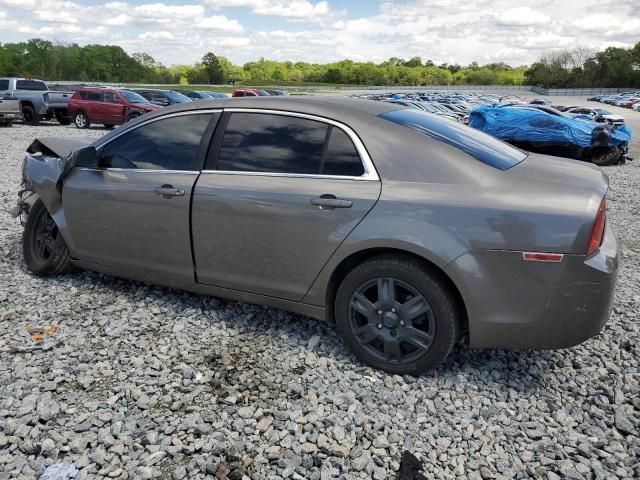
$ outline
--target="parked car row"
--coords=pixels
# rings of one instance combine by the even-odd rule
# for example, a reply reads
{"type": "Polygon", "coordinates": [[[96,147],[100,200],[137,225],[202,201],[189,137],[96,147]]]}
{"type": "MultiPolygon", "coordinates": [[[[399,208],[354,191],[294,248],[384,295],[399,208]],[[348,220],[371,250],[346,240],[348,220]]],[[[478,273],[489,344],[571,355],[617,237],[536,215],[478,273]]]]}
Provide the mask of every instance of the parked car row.
{"type": "Polygon", "coordinates": [[[0,79],[0,124],[11,125],[14,120],[22,120],[29,125],[36,125],[43,120],[50,120],[55,117],[60,124],[67,125],[73,121],[77,128],[88,128],[94,123],[103,124],[107,129],[125,123],[138,116],[161,107],[196,101],[234,97],[254,97],[287,95],[283,90],[263,90],[252,88],[235,88],[231,94],[208,91],[200,91],[184,89],[174,90],[142,88],[129,89],[97,85],[77,88],[72,92],[61,92],[49,90],[45,82],[40,80],[27,78],[4,77],[0,79]]]}
{"type": "Polygon", "coordinates": [[[623,163],[627,160],[628,144],[632,134],[626,127],[622,116],[613,114],[604,109],[585,107],[577,105],[567,106],[554,105],[549,100],[535,99],[528,101],[513,95],[477,94],[465,92],[422,92],[418,93],[391,93],[359,96],[364,98],[397,104],[431,113],[459,122],[465,123],[525,150],[586,161],[601,165],[623,163]]]}
{"type": "Polygon", "coordinates": [[[631,91],[613,95],[596,95],[587,99],[591,101],[596,101],[625,108],[629,108],[636,111],[640,111],[640,91],[631,91]]]}

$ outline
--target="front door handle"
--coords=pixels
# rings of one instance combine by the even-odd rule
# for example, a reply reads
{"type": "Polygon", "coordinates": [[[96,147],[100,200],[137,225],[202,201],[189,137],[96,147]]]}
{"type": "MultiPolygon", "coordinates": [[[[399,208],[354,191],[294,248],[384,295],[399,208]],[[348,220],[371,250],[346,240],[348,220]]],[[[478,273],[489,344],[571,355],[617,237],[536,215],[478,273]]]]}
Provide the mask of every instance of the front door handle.
{"type": "Polygon", "coordinates": [[[336,198],[334,195],[327,194],[311,199],[311,204],[319,207],[322,209],[348,208],[352,208],[352,201],[350,200],[336,198]]]}
{"type": "Polygon", "coordinates": [[[156,187],[153,192],[167,199],[176,196],[184,196],[186,190],[173,188],[173,185],[165,184],[160,187],[156,187]]]}

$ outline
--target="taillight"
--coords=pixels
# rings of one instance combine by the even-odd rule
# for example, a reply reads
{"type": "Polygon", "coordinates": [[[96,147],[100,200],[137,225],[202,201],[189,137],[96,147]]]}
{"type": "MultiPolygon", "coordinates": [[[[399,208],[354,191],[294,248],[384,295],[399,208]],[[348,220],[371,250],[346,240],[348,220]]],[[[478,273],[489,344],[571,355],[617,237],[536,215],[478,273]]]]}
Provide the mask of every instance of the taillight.
{"type": "Polygon", "coordinates": [[[603,198],[598,210],[592,229],[588,244],[586,255],[589,256],[596,252],[599,248],[602,243],[605,228],[606,218],[606,200],[603,198]]]}

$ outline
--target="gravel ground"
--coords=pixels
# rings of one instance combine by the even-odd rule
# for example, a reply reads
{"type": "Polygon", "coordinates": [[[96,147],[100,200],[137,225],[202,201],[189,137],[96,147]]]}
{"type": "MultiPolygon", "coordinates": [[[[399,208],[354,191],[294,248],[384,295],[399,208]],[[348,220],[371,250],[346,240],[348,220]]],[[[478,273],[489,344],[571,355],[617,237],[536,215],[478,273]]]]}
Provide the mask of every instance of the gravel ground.
{"type": "MultiPolygon", "coordinates": [[[[417,379],[392,376],[364,367],[350,356],[331,326],[281,311],[179,292],[86,272],[42,280],[25,272],[20,248],[21,226],[7,215],[0,215],[0,478],[35,478],[57,461],[75,465],[80,471],[78,478],[166,478],[292,479],[483,478],[609,479],[640,477],[640,375],[639,371],[640,309],[640,146],[636,138],[632,153],[639,159],[624,166],[606,168],[611,180],[608,210],[620,243],[621,267],[614,311],[602,334],[580,346],[557,352],[472,351],[460,345],[442,367],[417,379]],[[28,331],[51,326],[36,349],[28,331]],[[424,477],[412,470],[409,453],[422,461],[424,477]]],[[[16,126],[0,131],[0,209],[14,206],[23,152],[34,136],[86,136],[87,132],[53,124],[39,127],[16,126]]],[[[640,115],[624,109],[634,131],[640,133],[640,115]]],[[[98,137],[106,131],[96,127],[87,134],[98,137]]]]}

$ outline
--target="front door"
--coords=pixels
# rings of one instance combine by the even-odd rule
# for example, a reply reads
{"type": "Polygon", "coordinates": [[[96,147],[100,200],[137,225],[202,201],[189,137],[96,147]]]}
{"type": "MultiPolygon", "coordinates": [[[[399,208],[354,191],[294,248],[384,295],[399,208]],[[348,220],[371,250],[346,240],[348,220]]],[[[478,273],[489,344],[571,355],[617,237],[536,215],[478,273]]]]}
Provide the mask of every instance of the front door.
{"type": "Polygon", "coordinates": [[[293,300],[301,300],[326,262],[342,242],[374,205],[380,195],[380,183],[371,165],[367,166],[348,134],[338,126],[311,119],[279,114],[232,112],[221,142],[217,159],[210,159],[195,187],[192,212],[193,246],[196,265],[197,282],[293,300]]]}
{"type": "Polygon", "coordinates": [[[165,284],[193,280],[193,262],[191,254],[189,215],[191,193],[199,173],[213,123],[217,120],[218,113],[205,112],[157,119],[113,138],[98,149],[99,162],[97,166],[78,166],[65,180],[62,195],[64,210],[72,241],[71,252],[79,260],[117,268],[124,276],[165,284]]]}

